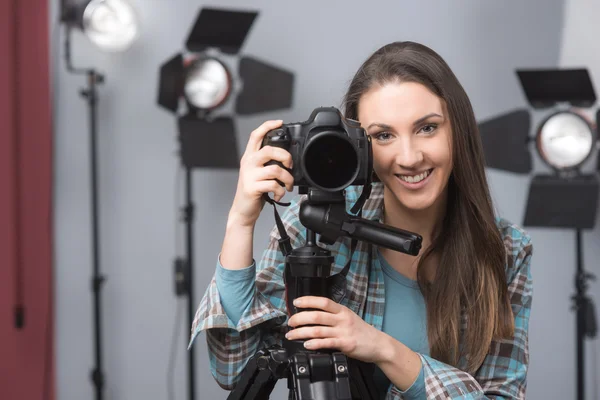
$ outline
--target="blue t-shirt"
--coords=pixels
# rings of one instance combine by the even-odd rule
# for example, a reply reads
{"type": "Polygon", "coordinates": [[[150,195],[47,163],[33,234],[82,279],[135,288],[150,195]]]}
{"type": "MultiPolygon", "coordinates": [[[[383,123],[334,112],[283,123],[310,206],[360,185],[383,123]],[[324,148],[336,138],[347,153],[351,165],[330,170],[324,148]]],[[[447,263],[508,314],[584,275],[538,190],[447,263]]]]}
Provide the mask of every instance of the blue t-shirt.
{"type": "MultiPolygon", "coordinates": [[[[429,355],[429,347],[427,337],[426,308],[424,299],[417,282],[403,275],[394,269],[385,259],[378,250],[375,262],[378,262],[383,272],[385,289],[385,301],[382,331],[399,341],[417,353],[429,355]]],[[[421,369],[421,373],[412,385],[403,395],[407,399],[425,399],[425,389],[423,369],[421,369]]],[[[374,379],[382,400],[389,389],[390,381],[379,368],[375,366],[374,379]]]]}

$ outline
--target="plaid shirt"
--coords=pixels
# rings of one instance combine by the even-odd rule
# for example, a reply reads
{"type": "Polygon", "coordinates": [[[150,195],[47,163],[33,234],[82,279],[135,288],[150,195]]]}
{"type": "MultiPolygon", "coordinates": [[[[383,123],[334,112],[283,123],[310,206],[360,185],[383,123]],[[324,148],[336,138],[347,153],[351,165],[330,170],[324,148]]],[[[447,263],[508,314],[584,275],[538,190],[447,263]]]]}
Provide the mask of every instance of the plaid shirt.
{"type": "MultiPolygon", "coordinates": [[[[427,399],[524,399],[529,356],[528,351],[528,328],[532,297],[532,280],[530,272],[532,249],[529,235],[518,227],[501,218],[497,218],[497,226],[502,236],[507,254],[506,275],[509,295],[515,320],[515,332],[512,338],[493,342],[482,365],[473,376],[457,368],[443,363],[425,355],[419,354],[423,365],[427,399]]],[[[256,293],[250,306],[245,310],[236,327],[227,316],[222,306],[214,277],[210,283],[196,313],[191,332],[190,346],[199,332],[205,329],[212,373],[221,388],[232,390],[250,357],[263,347],[281,343],[283,336],[288,329],[283,274],[285,259],[278,246],[279,232],[274,227],[271,232],[269,244],[260,261],[256,273],[256,293]]],[[[347,294],[341,302],[368,323],[381,330],[383,322],[384,306],[384,279],[382,271],[374,261],[368,272],[369,257],[368,244],[359,241],[352,255],[353,260],[347,276],[347,294]]],[[[305,244],[305,230],[298,219],[299,205],[306,196],[298,196],[281,216],[294,249],[305,244]]],[[[362,218],[381,222],[383,204],[383,184],[374,182],[372,193],[363,208],[362,218]]],[[[326,246],[335,258],[331,273],[339,273],[350,256],[350,238],[340,238],[333,246],[326,246]]],[[[360,190],[351,186],[346,192],[347,210],[351,208],[358,198],[360,190]]],[[[403,399],[399,389],[390,384],[386,399],[403,399]]],[[[463,330],[467,326],[463,317],[463,330]]]]}

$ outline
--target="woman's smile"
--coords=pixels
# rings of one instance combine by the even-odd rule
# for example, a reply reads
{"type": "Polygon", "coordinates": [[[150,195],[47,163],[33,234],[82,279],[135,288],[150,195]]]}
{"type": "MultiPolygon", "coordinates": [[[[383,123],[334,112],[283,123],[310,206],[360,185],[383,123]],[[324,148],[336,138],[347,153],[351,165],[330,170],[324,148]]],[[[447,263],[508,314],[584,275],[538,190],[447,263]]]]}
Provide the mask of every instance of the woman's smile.
{"type": "Polygon", "coordinates": [[[406,188],[411,190],[415,190],[423,188],[430,181],[430,177],[434,170],[434,167],[423,172],[415,174],[408,175],[402,174],[397,174],[395,175],[400,183],[406,188]]]}

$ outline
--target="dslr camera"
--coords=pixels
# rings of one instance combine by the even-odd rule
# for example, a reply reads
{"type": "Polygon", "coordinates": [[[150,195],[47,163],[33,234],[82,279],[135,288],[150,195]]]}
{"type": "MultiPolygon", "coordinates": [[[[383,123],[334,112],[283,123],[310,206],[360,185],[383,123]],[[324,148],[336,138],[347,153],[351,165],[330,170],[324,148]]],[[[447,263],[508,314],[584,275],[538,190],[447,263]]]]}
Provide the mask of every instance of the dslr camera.
{"type": "MultiPolygon", "coordinates": [[[[312,112],[308,120],[304,122],[284,124],[279,128],[269,131],[265,136],[262,143],[262,147],[267,146],[279,147],[288,151],[292,155],[293,166],[291,170],[287,169],[294,178],[294,185],[300,187],[300,193],[306,193],[307,188],[313,188],[328,192],[334,192],[341,191],[352,185],[364,185],[368,183],[372,168],[372,159],[371,140],[358,121],[345,118],[336,107],[319,107],[312,112]]],[[[283,166],[279,161],[269,161],[266,165],[275,164],[283,166]]]]}

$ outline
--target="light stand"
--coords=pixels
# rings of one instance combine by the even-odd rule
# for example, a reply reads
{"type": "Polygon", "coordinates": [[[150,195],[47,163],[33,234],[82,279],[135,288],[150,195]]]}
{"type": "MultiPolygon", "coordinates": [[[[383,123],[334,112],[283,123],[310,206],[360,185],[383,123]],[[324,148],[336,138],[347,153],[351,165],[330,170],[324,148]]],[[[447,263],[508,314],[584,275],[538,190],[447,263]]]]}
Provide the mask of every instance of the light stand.
{"type": "Polygon", "coordinates": [[[92,271],[91,288],[93,300],[94,359],[95,363],[90,375],[95,389],[95,400],[102,400],[105,381],[102,359],[103,354],[102,347],[101,292],[102,286],[106,279],[100,272],[100,261],[98,195],[97,119],[98,92],[96,87],[104,83],[104,76],[93,68],[85,69],[77,68],[73,66],[71,54],[71,35],[74,28],[81,29],[97,46],[107,51],[121,51],[127,49],[137,37],[137,27],[134,12],[127,3],[121,0],[89,0],[77,3],[61,0],[60,22],[65,24],[66,30],[64,47],[66,68],[69,73],[86,76],[87,86],[78,93],[85,99],[88,107],[89,119],[90,181],[92,262],[92,271]],[[102,23],[108,21],[112,24],[109,29],[102,29],[102,23]],[[99,12],[104,14],[99,23],[98,18],[99,12]]]}
{"type": "MultiPolygon", "coordinates": [[[[241,115],[247,115],[289,108],[292,100],[293,74],[287,71],[246,56],[238,58],[237,71],[230,67],[223,56],[237,56],[259,12],[252,11],[237,11],[205,7],[200,11],[185,43],[187,52],[177,54],[160,66],[158,104],[177,116],[181,163],[185,170],[185,204],[182,208],[186,234],[186,259],[175,259],[175,291],[177,296],[187,296],[188,327],[192,327],[195,313],[194,291],[193,287],[194,253],[193,249],[195,208],[192,198],[192,173],[195,168],[239,169],[239,158],[234,121],[231,117],[215,115],[215,111],[226,105],[235,93],[235,112],[241,115]],[[237,94],[235,85],[239,74],[244,87],[237,94]],[[188,109],[181,116],[180,112],[183,105],[188,109]]],[[[188,400],[195,400],[195,364],[193,351],[188,351],[188,400]]]]}
{"type": "MultiPolygon", "coordinates": [[[[194,318],[194,310],[196,306],[194,299],[194,291],[193,268],[194,264],[194,224],[195,208],[193,200],[192,170],[189,166],[185,166],[185,194],[186,202],[183,210],[184,216],[184,220],[186,231],[186,254],[187,254],[185,266],[186,266],[186,284],[188,318],[188,326],[192,326],[194,318]]],[[[188,351],[188,399],[195,399],[195,360],[193,351],[188,351]]]]}
{"type": "Polygon", "coordinates": [[[576,313],[576,340],[577,362],[576,370],[577,382],[577,400],[583,400],[585,397],[585,351],[584,346],[586,338],[594,338],[597,333],[597,324],[595,314],[595,308],[591,299],[587,296],[588,280],[595,280],[595,276],[584,271],[582,250],[581,229],[576,229],[576,252],[577,256],[576,261],[576,270],[575,283],[576,293],[572,296],[573,304],[573,308],[576,313]]]}
{"type": "Polygon", "coordinates": [[[95,388],[95,399],[99,400],[103,399],[104,376],[102,366],[102,342],[101,309],[101,288],[106,278],[100,272],[99,226],[98,199],[97,145],[97,105],[98,101],[97,86],[104,82],[104,76],[93,69],[78,69],[73,67],[71,59],[71,28],[67,27],[65,42],[65,60],[68,72],[75,74],[87,76],[87,87],[81,90],[80,94],[87,102],[89,117],[90,161],[91,217],[92,267],[92,276],[91,287],[93,299],[94,343],[95,366],[90,375],[95,388]]]}
{"type": "MultiPolygon", "coordinates": [[[[579,170],[583,163],[588,160],[597,145],[600,110],[596,115],[596,128],[579,112],[564,107],[556,109],[544,119],[538,128],[535,140],[540,157],[554,172],[549,175],[537,174],[531,181],[524,222],[524,226],[566,228],[574,229],[576,233],[576,254],[575,293],[572,297],[573,307],[576,313],[576,368],[577,400],[585,400],[585,338],[596,338],[597,328],[594,305],[587,295],[588,281],[595,277],[584,270],[581,238],[582,230],[594,228],[598,206],[599,184],[597,172],[582,174],[579,170]]],[[[534,141],[530,137],[530,113],[524,109],[518,109],[480,123],[479,128],[483,144],[487,167],[523,174],[532,172],[531,156],[527,148],[528,143],[534,141]]],[[[570,107],[591,108],[597,100],[587,69],[534,69],[530,70],[517,70],[517,74],[528,101],[534,109],[548,109],[565,103],[570,107]]]]}

